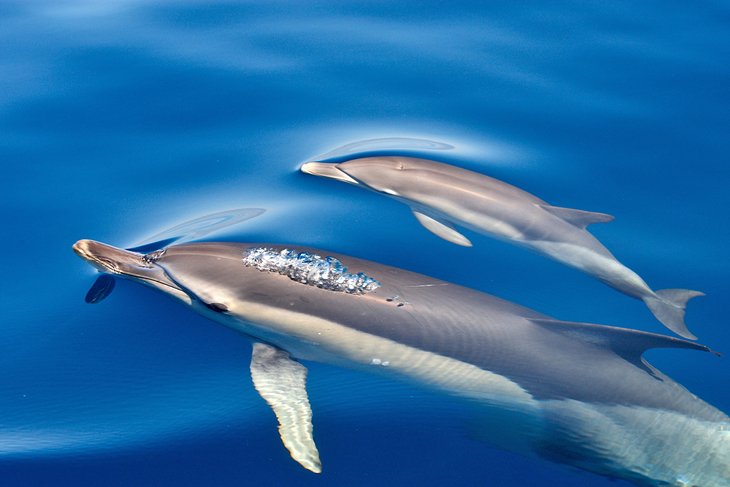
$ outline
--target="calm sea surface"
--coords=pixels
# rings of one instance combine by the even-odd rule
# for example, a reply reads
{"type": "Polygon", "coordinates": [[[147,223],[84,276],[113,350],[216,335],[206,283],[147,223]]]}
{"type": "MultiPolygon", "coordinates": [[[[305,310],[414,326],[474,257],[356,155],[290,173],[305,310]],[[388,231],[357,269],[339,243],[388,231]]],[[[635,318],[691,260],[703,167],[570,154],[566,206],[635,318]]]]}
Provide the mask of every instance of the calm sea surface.
{"type": "MultiPolygon", "coordinates": [[[[730,9],[727,2],[383,2],[164,2],[124,1],[3,1],[0,5],[0,204],[3,228],[0,286],[0,484],[4,486],[113,485],[455,485],[596,487],[629,485],[493,449],[479,439],[465,406],[414,386],[310,363],[309,390],[324,473],[317,477],[291,461],[279,441],[274,416],[254,390],[249,377],[250,344],[246,338],[206,320],[148,288],[122,281],[105,302],[87,306],[83,297],[97,274],[70,250],[79,237],[130,247],[165,229],[211,213],[249,207],[266,208],[265,214],[208,235],[207,239],[273,242],[315,246],[390,264],[489,292],[559,318],[665,332],[642,303],[621,295],[585,275],[524,250],[471,233],[472,250],[448,244],[422,229],[404,206],[375,194],[298,173],[299,164],[310,159],[339,160],[355,155],[406,154],[441,160],[486,173],[529,191],[556,205],[614,214],[616,221],[591,228],[607,247],[655,288],[683,287],[708,293],[690,304],[686,321],[704,344],[730,354],[728,224],[730,169],[730,9]]],[[[647,354],[653,364],[711,404],[730,412],[730,359],[692,351],[662,350],[647,354]]]]}

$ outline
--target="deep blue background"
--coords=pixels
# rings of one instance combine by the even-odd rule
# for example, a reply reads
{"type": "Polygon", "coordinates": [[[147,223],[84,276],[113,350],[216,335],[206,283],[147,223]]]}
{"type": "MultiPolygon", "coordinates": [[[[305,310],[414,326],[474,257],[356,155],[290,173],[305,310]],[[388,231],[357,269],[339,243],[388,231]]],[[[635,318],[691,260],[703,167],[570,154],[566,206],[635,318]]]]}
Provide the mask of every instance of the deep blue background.
{"type": "MultiPolygon", "coordinates": [[[[484,290],[560,318],[663,331],[644,306],[577,272],[517,248],[470,233],[474,249],[456,247],[428,234],[400,204],[358,189],[296,173],[299,163],[357,141],[398,137],[349,150],[421,155],[455,163],[509,181],[556,205],[611,213],[617,221],[591,229],[615,254],[656,288],[684,287],[707,292],[689,306],[688,323],[704,344],[730,353],[728,236],[730,125],[730,11],[726,2],[420,2],[399,6],[392,2],[175,2],[129,1],[0,3],[0,205],[4,227],[0,287],[0,483],[4,485],[405,485],[511,485],[618,486],[605,479],[491,449],[472,435],[470,411],[448,399],[383,379],[310,363],[310,394],[324,473],[317,477],[294,464],[280,444],[273,415],[253,390],[247,371],[251,347],[245,338],[209,322],[151,290],[123,281],[103,304],[85,305],[82,298],[96,275],[69,248],[78,238],[92,238],[127,247],[165,228],[208,213],[242,207],[267,207],[265,215],[214,236],[222,239],[315,245],[399,266],[484,290]],[[433,140],[454,148],[429,149],[428,144],[403,138],[433,140]]],[[[650,352],[651,362],[720,409],[730,411],[729,360],[707,354],[670,350],[650,352]]]]}

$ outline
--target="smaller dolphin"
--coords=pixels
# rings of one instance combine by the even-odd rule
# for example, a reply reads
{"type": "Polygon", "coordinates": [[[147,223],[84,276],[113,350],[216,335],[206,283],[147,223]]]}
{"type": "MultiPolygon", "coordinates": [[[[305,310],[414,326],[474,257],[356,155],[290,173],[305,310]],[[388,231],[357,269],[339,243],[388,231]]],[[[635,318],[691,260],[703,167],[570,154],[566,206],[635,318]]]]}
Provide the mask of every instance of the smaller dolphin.
{"type": "Polygon", "coordinates": [[[301,172],[335,179],[388,195],[408,205],[419,222],[427,229],[441,238],[462,246],[472,246],[471,242],[454,228],[453,224],[459,224],[474,231],[526,247],[588,274],[623,293],[643,301],[659,321],[675,333],[685,338],[696,339],[684,323],[685,308],[688,300],[704,293],[682,289],[668,289],[653,291],[640,276],[617,260],[586,228],[589,224],[612,221],[614,217],[606,214],[553,206],[531,194],[516,187],[485,175],[450,165],[429,160],[398,156],[358,158],[340,163],[307,162],[301,166],[301,172]]]}

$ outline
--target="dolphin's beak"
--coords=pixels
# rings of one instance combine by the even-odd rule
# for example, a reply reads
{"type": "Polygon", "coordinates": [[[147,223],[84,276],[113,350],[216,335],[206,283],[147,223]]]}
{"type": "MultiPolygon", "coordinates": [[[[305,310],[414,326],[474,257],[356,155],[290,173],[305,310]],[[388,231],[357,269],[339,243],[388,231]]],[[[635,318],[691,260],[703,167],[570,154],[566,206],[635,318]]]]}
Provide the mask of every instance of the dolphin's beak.
{"type": "Polygon", "coordinates": [[[308,174],[330,178],[356,185],[360,183],[351,177],[342,170],[338,168],[338,164],[332,163],[308,162],[302,165],[300,169],[303,172],[308,174]]]}
{"type": "Polygon", "coordinates": [[[83,239],[76,242],[73,246],[74,252],[102,272],[113,274],[126,274],[128,270],[144,265],[143,255],[138,253],[129,251],[111,246],[94,240],[83,239]]]}
{"type": "Polygon", "coordinates": [[[154,286],[163,285],[176,290],[180,290],[179,286],[172,281],[161,267],[155,264],[153,259],[148,255],[114,247],[97,241],[84,239],[77,242],[73,245],[74,252],[100,271],[105,273],[118,275],[142,282],[154,286]]]}

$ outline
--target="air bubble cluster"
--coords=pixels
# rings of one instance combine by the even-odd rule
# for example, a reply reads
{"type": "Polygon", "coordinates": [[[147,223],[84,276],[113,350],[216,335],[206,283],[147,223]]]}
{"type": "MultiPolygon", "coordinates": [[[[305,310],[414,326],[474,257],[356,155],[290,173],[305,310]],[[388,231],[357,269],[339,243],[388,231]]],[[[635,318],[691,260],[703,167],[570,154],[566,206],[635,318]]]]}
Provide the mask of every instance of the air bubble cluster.
{"type": "Polygon", "coordinates": [[[324,289],[352,294],[364,294],[380,287],[379,282],[361,272],[354,274],[347,272],[347,268],[337,259],[331,256],[325,257],[307,252],[298,252],[288,249],[283,250],[261,247],[254,247],[244,252],[243,261],[244,265],[263,271],[275,272],[288,277],[294,281],[324,289]]]}

